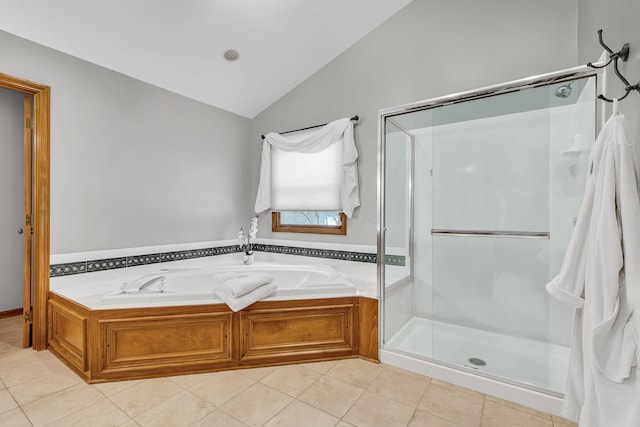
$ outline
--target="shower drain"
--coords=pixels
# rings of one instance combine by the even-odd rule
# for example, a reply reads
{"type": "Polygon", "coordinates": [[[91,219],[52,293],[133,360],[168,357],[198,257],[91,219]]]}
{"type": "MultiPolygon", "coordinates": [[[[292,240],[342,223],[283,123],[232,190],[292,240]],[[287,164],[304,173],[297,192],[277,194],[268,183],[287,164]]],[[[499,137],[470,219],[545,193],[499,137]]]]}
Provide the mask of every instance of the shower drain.
{"type": "Polygon", "coordinates": [[[486,366],[487,363],[483,360],[479,358],[476,358],[472,357],[467,359],[469,363],[475,366],[486,366]]]}

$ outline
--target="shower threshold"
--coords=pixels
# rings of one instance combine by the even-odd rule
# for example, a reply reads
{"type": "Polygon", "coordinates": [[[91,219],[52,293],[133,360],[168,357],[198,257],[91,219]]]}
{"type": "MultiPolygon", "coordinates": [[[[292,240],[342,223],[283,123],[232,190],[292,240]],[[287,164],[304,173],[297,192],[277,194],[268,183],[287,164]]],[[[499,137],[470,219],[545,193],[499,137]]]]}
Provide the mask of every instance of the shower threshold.
{"type": "Polygon", "coordinates": [[[547,391],[554,395],[560,395],[564,392],[568,366],[569,347],[534,340],[495,333],[418,317],[414,317],[385,344],[384,348],[391,351],[395,350],[409,356],[413,355],[440,361],[449,366],[457,366],[486,375],[492,378],[502,379],[511,384],[520,383],[526,387],[547,391]]]}

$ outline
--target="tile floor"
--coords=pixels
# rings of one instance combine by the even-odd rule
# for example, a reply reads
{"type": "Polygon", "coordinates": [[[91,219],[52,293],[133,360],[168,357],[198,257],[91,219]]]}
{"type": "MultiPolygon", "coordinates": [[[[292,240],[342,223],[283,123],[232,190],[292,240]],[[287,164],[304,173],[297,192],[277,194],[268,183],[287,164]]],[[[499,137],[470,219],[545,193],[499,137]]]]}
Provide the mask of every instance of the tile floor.
{"type": "Polygon", "coordinates": [[[385,427],[410,426],[458,427],[462,426],[547,427],[576,426],[568,421],[496,398],[386,365],[355,359],[172,377],[91,385],[86,384],[47,351],[39,352],[20,348],[20,317],[0,319],[0,426],[44,426],[204,426],[227,427],[262,426],[322,427],[377,426],[385,427]]]}

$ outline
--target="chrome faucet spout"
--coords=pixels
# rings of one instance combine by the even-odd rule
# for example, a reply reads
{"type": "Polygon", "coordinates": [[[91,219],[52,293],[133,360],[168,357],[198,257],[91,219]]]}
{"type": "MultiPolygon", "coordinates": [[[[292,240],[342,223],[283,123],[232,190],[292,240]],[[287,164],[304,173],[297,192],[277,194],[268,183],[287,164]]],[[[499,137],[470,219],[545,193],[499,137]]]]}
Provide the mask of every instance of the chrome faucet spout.
{"type": "Polygon", "coordinates": [[[165,276],[159,276],[148,280],[141,285],[139,286],[138,291],[141,292],[157,283],[158,283],[162,284],[165,280],[165,276]]]}

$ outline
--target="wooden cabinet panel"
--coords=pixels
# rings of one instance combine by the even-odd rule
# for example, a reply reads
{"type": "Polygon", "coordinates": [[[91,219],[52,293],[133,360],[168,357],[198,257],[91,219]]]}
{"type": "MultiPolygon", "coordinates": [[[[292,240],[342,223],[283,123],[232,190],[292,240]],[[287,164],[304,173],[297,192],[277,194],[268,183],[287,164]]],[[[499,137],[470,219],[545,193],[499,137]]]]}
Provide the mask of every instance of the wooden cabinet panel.
{"type": "Polygon", "coordinates": [[[358,315],[359,323],[359,353],[361,357],[374,361],[378,360],[378,299],[362,297],[359,300],[359,311],[358,315]]]}
{"type": "Polygon", "coordinates": [[[51,351],[90,383],[223,370],[252,366],[268,366],[310,360],[326,360],[347,357],[364,357],[373,360],[377,359],[377,301],[354,297],[256,302],[251,309],[233,313],[223,304],[165,307],[154,307],[102,310],[91,310],[52,293],[49,300],[49,343],[51,351]]]}
{"type": "Polygon", "coordinates": [[[100,320],[102,351],[101,372],[148,366],[159,367],[168,365],[210,362],[231,360],[231,331],[232,317],[231,313],[203,313],[169,316],[158,316],[112,320],[100,320]]]}
{"type": "Polygon", "coordinates": [[[241,350],[242,360],[264,357],[272,358],[275,353],[284,358],[293,354],[306,354],[321,353],[325,355],[332,352],[342,353],[354,353],[354,305],[350,304],[312,307],[266,309],[241,312],[240,331],[242,343],[241,350]]]}
{"type": "Polygon", "coordinates": [[[49,306],[49,345],[56,351],[62,354],[68,362],[81,371],[87,371],[87,349],[86,340],[87,318],[78,312],[72,311],[59,304],[55,301],[50,301],[49,306]]]}

